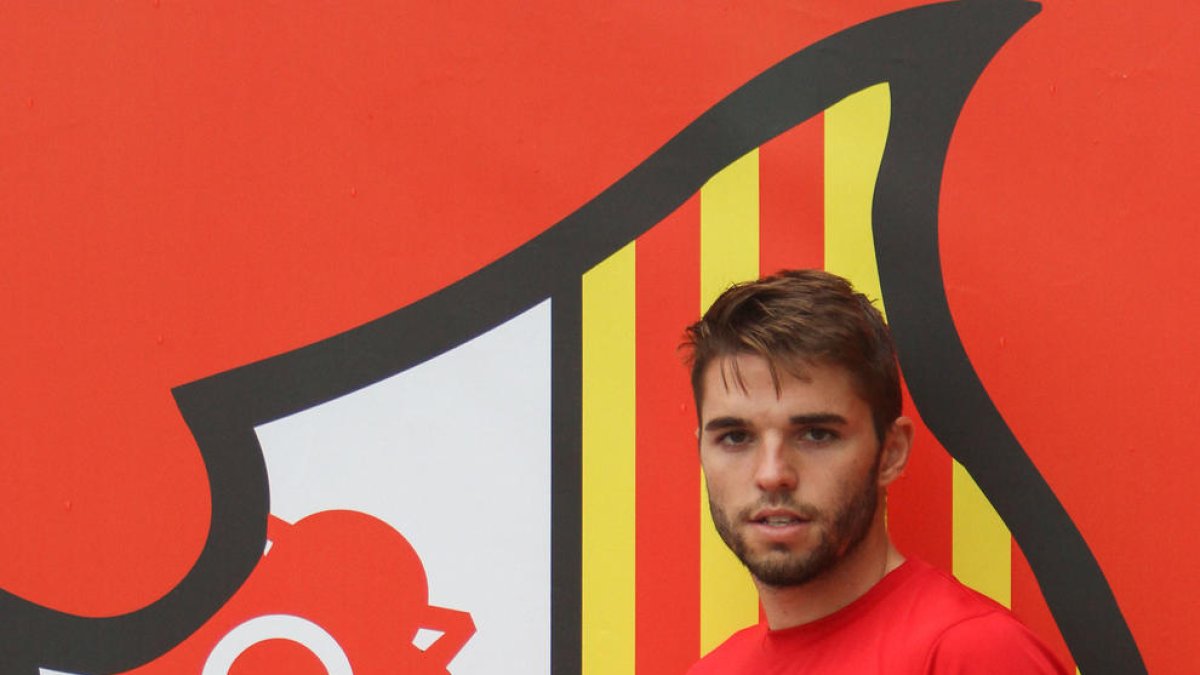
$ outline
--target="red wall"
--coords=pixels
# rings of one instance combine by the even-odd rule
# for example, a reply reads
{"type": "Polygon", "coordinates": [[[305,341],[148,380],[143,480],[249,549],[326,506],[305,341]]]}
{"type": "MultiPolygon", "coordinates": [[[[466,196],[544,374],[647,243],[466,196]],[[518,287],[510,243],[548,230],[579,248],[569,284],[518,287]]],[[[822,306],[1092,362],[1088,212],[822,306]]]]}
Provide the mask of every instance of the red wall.
{"type": "MultiPolygon", "coordinates": [[[[169,590],[196,560],[207,532],[209,498],[203,465],[169,390],[175,386],[321,340],[425,297],[522,244],[605,189],[724,95],[799,48],[839,30],[915,3],[882,1],[601,3],[564,10],[558,2],[294,4],[144,2],[58,8],[35,2],[9,3],[0,22],[0,278],[2,282],[0,470],[0,589],[73,615],[104,616],[135,610],[169,590]]],[[[940,242],[946,292],[963,344],[994,402],[1091,547],[1152,673],[1191,673],[1191,628],[1200,617],[1200,583],[1188,562],[1200,556],[1200,532],[1190,517],[1200,466],[1191,423],[1200,404],[1199,279],[1193,259],[1200,242],[1192,194],[1197,171],[1200,68],[1192,33],[1198,11],[1180,3],[1046,0],[1043,10],[1005,46],[981,77],[963,112],[949,150],[942,189],[940,242]]]]}

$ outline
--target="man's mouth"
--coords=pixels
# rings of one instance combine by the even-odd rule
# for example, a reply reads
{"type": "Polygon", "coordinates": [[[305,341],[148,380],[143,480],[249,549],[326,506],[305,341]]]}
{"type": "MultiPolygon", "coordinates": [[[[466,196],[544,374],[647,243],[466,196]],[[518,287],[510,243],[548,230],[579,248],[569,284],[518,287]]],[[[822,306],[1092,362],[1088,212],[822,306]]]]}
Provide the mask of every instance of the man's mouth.
{"type": "Polygon", "coordinates": [[[773,516],[757,520],[756,522],[770,526],[784,526],[794,524],[801,522],[799,518],[783,516],[773,516]]]}
{"type": "Polygon", "coordinates": [[[803,524],[810,520],[794,512],[778,510],[764,510],[753,514],[749,521],[755,524],[771,527],[785,527],[803,524]]]}

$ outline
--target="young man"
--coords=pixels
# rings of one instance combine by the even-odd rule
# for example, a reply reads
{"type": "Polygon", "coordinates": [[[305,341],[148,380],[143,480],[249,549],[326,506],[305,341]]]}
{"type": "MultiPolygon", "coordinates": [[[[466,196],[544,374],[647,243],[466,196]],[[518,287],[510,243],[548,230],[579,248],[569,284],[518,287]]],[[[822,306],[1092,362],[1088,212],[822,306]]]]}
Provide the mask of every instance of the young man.
{"type": "Polygon", "coordinates": [[[785,272],[727,290],[688,332],[699,429],[700,458],[708,486],[712,516],[721,537],[751,572],[767,622],[737,633],[689,670],[692,675],[748,673],[895,674],[1066,674],[1049,651],[1004,608],[921,561],[907,560],[891,543],[884,524],[885,488],[900,476],[908,459],[914,423],[902,416],[899,377],[894,347],[879,311],[842,278],[819,271],[785,272]]]}

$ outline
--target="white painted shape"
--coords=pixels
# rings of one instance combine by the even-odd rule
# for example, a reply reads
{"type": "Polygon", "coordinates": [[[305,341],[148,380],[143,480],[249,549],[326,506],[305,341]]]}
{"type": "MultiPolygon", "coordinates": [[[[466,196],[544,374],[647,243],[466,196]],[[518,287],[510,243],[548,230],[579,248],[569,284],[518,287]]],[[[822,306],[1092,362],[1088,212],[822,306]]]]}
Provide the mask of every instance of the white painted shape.
{"type": "Polygon", "coordinates": [[[416,633],[412,641],[417,648],[423,651],[427,650],[431,646],[444,634],[442,631],[420,628],[416,633]]]}
{"type": "Polygon", "coordinates": [[[551,308],[548,300],[487,333],[444,354],[375,385],[257,428],[269,475],[272,513],[292,523],[320,510],[356,509],[388,522],[412,544],[426,566],[432,604],[471,613],[477,631],[450,666],[453,675],[550,673],[551,537],[551,308]]]}
{"type": "Polygon", "coordinates": [[[329,675],[353,675],[351,665],[343,649],[330,634],[314,622],[293,615],[275,614],[255,617],[237,626],[218,641],[205,663],[201,675],[228,675],[229,670],[240,655],[255,644],[274,639],[289,640],[305,647],[318,658],[329,675]]]}

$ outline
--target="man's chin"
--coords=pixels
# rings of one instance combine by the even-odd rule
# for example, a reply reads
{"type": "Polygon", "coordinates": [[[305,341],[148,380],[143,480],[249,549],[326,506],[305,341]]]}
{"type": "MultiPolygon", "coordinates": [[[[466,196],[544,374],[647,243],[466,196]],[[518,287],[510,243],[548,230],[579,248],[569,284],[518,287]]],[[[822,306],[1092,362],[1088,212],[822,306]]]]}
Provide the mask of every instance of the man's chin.
{"type": "Polygon", "coordinates": [[[774,588],[791,588],[805,585],[824,574],[830,568],[832,560],[827,556],[819,555],[819,551],[800,555],[790,552],[772,551],[755,557],[749,560],[743,559],[743,563],[759,583],[774,588]]]}
{"type": "Polygon", "coordinates": [[[764,570],[759,572],[752,572],[752,576],[760,585],[775,589],[786,589],[802,587],[813,581],[815,575],[811,574],[806,571],[797,572],[793,570],[764,570]]]}

